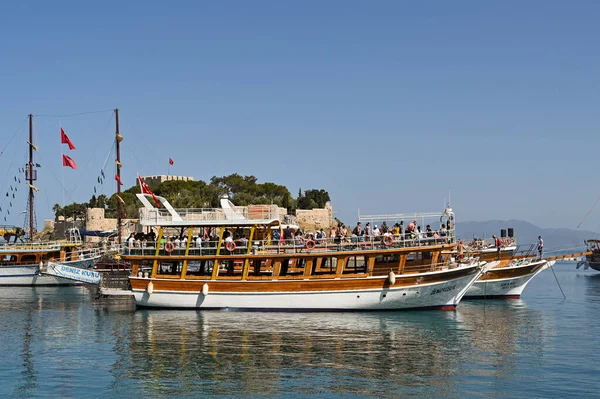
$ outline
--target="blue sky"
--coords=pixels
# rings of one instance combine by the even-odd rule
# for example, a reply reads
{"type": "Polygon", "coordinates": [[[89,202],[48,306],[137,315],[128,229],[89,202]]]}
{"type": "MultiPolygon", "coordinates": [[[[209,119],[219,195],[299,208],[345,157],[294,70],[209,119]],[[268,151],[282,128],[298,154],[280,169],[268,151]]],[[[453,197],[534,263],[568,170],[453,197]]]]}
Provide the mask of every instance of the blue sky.
{"type": "MultiPolygon", "coordinates": [[[[0,15],[0,126],[1,166],[7,173],[6,187],[25,155],[26,129],[18,127],[28,113],[57,116],[120,107],[125,187],[134,184],[136,173],[147,175],[167,173],[169,156],[176,161],[170,173],[203,179],[235,172],[286,185],[295,196],[299,188],[325,188],[330,192],[337,217],[354,224],[358,207],[365,213],[433,211],[441,209],[450,188],[458,220],[523,219],[545,227],[575,227],[598,198],[597,168],[600,89],[598,39],[600,35],[600,3],[592,1],[455,1],[317,1],[129,2],[34,1],[4,3],[0,15]],[[15,131],[17,137],[6,146],[15,131]]],[[[36,116],[34,123],[40,158],[38,220],[50,218],[52,203],[89,200],[100,168],[109,152],[115,129],[110,112],[59,118],[36,116]],[[78,148],[70,153],[79,165],[77,172],[60,166],[59,122],[78,148]]],[[[599,230],[600,208],[592,212],[581,228],[599,230]]],[[[25,188],[21,183],[8,223],[25,203],[25,188]]],[[[113,162],[109,162],[107,183],[98,192],[112,193],[113,162]]]]}

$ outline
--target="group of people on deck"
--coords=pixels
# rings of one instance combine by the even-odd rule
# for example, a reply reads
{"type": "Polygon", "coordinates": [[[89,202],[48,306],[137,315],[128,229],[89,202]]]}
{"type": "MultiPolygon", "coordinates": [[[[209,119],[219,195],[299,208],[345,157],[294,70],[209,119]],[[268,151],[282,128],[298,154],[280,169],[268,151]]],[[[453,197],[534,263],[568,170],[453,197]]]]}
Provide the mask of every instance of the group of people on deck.
{"type": "MultiPolygon", "coordinates": [[[[315,232],[305,234],[300,228],[294,228],[289,225],[285,225],[278,229],[273,229],[270,239],[271,245],[284,243],[302,246],[307,241],[313,241],[317,244],[329,241],[333,243],[376,241],[381,241],[385,236],[390,236],[395,240],[409,242],[413,245],[431,242],[447,242],[454,234],[453,216],[449,216],[446,223],[442,223],[440,229],[434,231],[428,223],[423,231],[416,219],[405,226],[404,221],[396,222],[390,227],[385,220],[381,225],[366,223],[363,228],[362,222],[357,222],[356,226],[351,230],[342,222],[327,231],[323,228],[317,228],[315,232]]],[[[127,240],[127,247],[136,248],[152,246],[158,244],[160,248],[165,248],[166,243],[172,243],[172,248],[186,249],[188,240],[187,235],[166,237],[161,237],[160,242],[153,241],[137,240],[133,232],[127,240]]],[[[210,246],[209,242],[218,242],[219,237],[212,228],[214,235],[209,235],[208,228],[203,233],[192,237],[189,248],[199,248],[210,246]]],[[[244,246],[248,244],[248,239],[246,235],[233,233],[225,229],[222,236],[224,246],[228,242],[234,242],[239,246],[244,246]]]]}

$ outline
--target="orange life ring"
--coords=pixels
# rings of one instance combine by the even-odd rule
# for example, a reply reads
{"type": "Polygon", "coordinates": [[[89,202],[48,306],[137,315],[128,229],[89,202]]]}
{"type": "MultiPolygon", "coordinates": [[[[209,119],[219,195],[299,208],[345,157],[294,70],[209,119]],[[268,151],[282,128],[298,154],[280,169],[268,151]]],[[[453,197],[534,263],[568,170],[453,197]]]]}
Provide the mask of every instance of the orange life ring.
{"type": "Polygon", "coordinates": [[[165,243],[165,251],[169,253],[172,253],[175,247],[175,246],[172,242],[168,241],[170,242],[165,243]]]}
{"type": "Polygon", "coordinates": [[[228,251],[233,252],[236,248],[237,247],[234,241],[229,241],[225,243],[225,247],[228,251]]]}
{"type": "Polygon", "coordinates": [[[388,247],[393,244],[393,240],[391,236],[388,235],[383,237],[383,244],[387,247],[388,247]]]}
{"type": "Polygon", "coordinates": [[[311,240],[307,240],[305,244],[305,248],[310,250],[311,249],[315,248],[316,245],[315,241],[311,240]]]}

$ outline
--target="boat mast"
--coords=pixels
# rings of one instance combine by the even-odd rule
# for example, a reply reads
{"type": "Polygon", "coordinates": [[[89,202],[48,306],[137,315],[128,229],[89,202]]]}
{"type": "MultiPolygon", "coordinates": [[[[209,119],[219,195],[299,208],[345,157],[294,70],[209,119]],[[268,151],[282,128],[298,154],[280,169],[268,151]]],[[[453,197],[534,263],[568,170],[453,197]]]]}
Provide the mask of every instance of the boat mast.
{"type": "Polygon", "coordinates": [[[120,150],[120,143],[123,138],[119,132],[119,111],[118,107],[115,111],[116,133],[116,158],[117,172],[116,170],[117,177],[116,181],[117,189],[117,230],[118,244],[121,244],[122,240],[122,233],[121,229],[122,219],[122,206],[120,197],[121,193],[120,181],[121,173],[120,150]]]}
{"type": "Polygon", "coordinates": [[[34,146],[33,141],[33,115],[29,113],[29,161],[28,166],[26,169],[26,178],[29,182],[28,214],[29,222],[29,240],[33,243],[33,235],[35,231],[34,201],[34,194],[33,183],[37,178],[36,171],[34,170],[33,155],[34,146]]]}

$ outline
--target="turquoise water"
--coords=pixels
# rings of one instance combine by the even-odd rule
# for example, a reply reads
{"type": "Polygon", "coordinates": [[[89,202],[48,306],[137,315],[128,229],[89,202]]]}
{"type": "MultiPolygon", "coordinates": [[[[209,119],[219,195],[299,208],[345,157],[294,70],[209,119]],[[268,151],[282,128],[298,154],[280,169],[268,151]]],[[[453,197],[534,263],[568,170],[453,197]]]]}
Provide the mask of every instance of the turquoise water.
{"type": "Polygon", "coordinates": [[[463,398],[467,397],[528,398],[598,397],[600,360],[600,272],[575,270],[575,264],[556,264],[555,271],[568,300],[563,299],[551,271],[545,271],[530,283],[522,300],[464,301],[454,312],[434,311],[363,313],[269,313],[214,311],[135,311],[129,301],[94,300],[94,293],[85,287],[39,288],[0,288],[0,335],[2,342],[0,369],[0,397],[83,397],[87,398],[222,397],[426,397],[463,398]]]}

